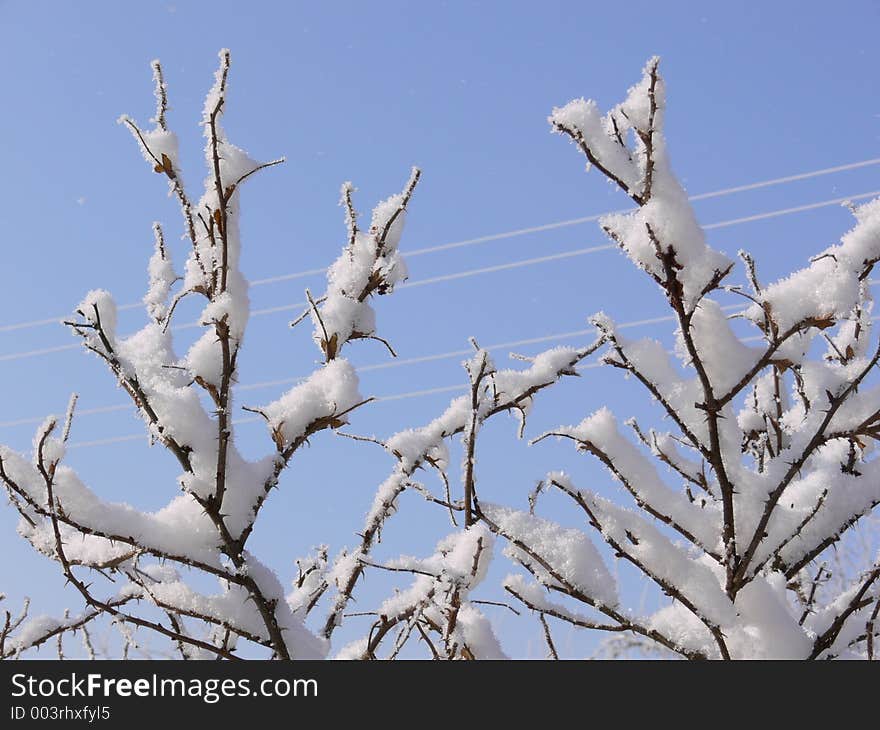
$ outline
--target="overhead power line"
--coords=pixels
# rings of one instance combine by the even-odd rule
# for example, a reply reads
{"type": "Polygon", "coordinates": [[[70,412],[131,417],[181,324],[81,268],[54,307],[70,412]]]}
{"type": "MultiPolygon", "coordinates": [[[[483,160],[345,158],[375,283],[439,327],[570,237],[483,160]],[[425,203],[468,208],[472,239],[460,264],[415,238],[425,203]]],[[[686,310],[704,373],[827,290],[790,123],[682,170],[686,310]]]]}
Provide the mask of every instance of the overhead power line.
{"type": "MultiPolygon", "coordinates": [[[[426,254],[450,250],[498,240],[568,227],[596,221],[604,216],[614,213],[623,213],[633,210],[628,208],[553,222],[536,226],[521,228],[408,251],[405,255],[410,258],[426,254]]],[[[880,158],[873,158],[837,166],[824,168],[797,174],[760,181],[689,196],[688,201],[697,201],[722,197],[732,194],[799,181],[826,175],[880,164],[880,158]]],[[[275,283],[324,273],[327,268],[322,268],[254,280],[253,286],[275,283]]]]}
{"type": "MultiPolygon", "coordinates": [[[[374,402],[388,402],[445,393],[464,391],[467,387],[464,383],[375,397],[374,402]]],[[[492,350],[538,343],[550,340],[558,340],[593,333],[593,330],[580,330],[572,332],[522,340],[490,346],[482,349],[492,350]]],[[[68,448],[86,448],[147,439],[146,434],[140,433],[73,443],[68,448]]],[[[662,316],[648,319],[616,324],[618,329],[675,320],[674,316],[662,316]]],[[[80,411],[80,415],[129,409],[132,404],[117,405],[80,411]]],[[[260,416],[249,416],[233,420],[233,425],[243,425],[263,421],[260,416]]],[[[433,360],[444,357],[470,355],[473,350],[462,350],[430,356],[433,360]]],[[[42,422],[43,418],[36,418],[10,422],[0,423],[0,427],[42,422]]],[[[579,365],[578,371],[598,368],[604,366],[600,361],[579,365]]],[[[288,383],[287,379],[245,386],[241,389],[288,383]]],[[[743,338],[742,342],[752,342],[762,340],[761,335],[743,338]]],[[[742,308],[737,305],[728,305],[722,308],[726,311],[742,308]]],[[[871,321],[880,321],[880,316],[874,316],[871,321]]],[[[674,350],[667,350],[667,354],[674,355],[674,350]]],[[[421,361],[428,358],[417,358],[421,361]]]]}
{"type": "MultiPolygon", "coordinates": [[[[406,252],[408,258],[499,240],[591,222],[611,213],[627,212],[632,209],[621,209],[583,217],[573,218],[530,227],[521,228],[422,248],[406,252]]],[[[801,173],[754,182],[689,196],[689,201],[700,201],[763,188],[787,184],[799,181],[880,164],[880,158],[871,158],[863,160],[809,171],[801,173]]],[[[255,287],[323,274],[328,270],[324,267],[300,271],[282,275],[250,280],[250,286],[255,287]]],[[[14,331],[58,323],[69,315],[32,320],[24,322],[0,325],[0,332],[14,331]]],[[[144,306],[139,301],[118,306],[119,311],[135,309],[144,306]]],[[[837,201],[846,201],[846,197],[837,201]]]]}
{"type": "MultiPolygon", "coordinates": [[[[615,244],[604,244],[550,255],[461,271],[414,281],[406,281],[397,288],[410,288],[428,285],[506,270],[516,269],[617,248],[615,244]]],[[[880,191],[873,191],[765,212],[714,223],[701,226],[705,230],[713,230],[817,209],[847,202],[880,196],[880,191]]],[[[78,343],[67,344],[0,355],[0,362],[13,361],[32,357],[76,350],[81,347],[78,343]]],[[[254,310],[250,313],[252,317],[302,309],[307,305],[304,301],[295,303],[254,310]]],[[[200,326],[197,321],[171,327],[176,331],[193,328],[200,326]]],[[[127,308],[140,305],[123,305],[127,308]]]]}
{"type": "MultiPolygon", "coordinates": [[[[356,367],[358,373],[389,369],[467,356],[473,353],[472,347],[408,358],[400,358],[356,367]]],[[[595,329],[588,328],[504,342],[482,347],[487,351],[510,350],[514,348],[560,341],[595,334],[595,329]]],[[[308,375],[261,381],[237,386],[237,392],[243,392],[279,386],[292,385],[303,381],[308,375]]],[[[616,329],[628,329],[675,321],[673,314],[615,323],[616,329]]],[[[103,414],[124,411],[134,408],[130,402],[87,409],[79,409],[78,416],[103,414]]],[[[0,422],[0,429],[27,425],[38,425],[46,419],[44,415],[0,422]]],[[[396,400],[413,396],[411,393],[384,397],[380,400],[396,400]]],[[[727,305],[721,308],[725,311],[741,310],[741,305],[727,305]]],[[[425,395],[436,392],[447,392],[443,390],[429,389],[415,393],[425,395]]]]}

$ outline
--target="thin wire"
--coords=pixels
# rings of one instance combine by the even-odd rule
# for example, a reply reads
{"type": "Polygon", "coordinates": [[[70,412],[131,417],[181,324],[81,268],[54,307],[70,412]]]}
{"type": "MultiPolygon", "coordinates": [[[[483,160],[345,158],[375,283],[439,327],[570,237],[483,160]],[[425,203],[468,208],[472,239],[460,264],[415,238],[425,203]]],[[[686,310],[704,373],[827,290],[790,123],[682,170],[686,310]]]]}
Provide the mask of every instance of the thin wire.
{"type": "MultiPolygon", "coordinates": [[[[528,227],[476,237],[414,250],[405,254],[410,258],[422,255],[550,230],[577,225],[598,220],[605,215],[628,212],[629,208],[528,227]]],[[[803,180],[880,164],[880,158],[871,158],[864,160],[746,184],[689,196],[688,200],[697,201],[721,197],[729,195],[803,180]]],[[[250,286],[255,287],[323,274],[328,270],[324,267],[282,275],[252,280],[250,286]]],[[[0,332],[14,331],[58,323],[68,315],[41,319],[0,326],[0,332]]],[[[134,309],[141,307],[143,303],[137,302],[118,306],[119,311],[134,309]]]]}
{"type": "Polygon", "coordinates": [[[58,353],[68,351],[81,349],[81,345],[77,343],[65,345],[20,352],[0,355],[0,362],[18,360],[36,356],[58,353]]]}
{"type": "MultiPolygon", "coordinates": [[[[486,235],[409,251],[405,254],[409,258],[483,243],[592,222],[610,214],[630,212],[633,208],[627,208],[539,225],[486,235]]],[[[880,164],[880,158],[872,158],[866,160],[747,184],[689,196],[688,200],[696,201],[726,196],[731,194],[799,181],[829,174],[880,164]]],[[[260,285],[292,280],[326,272],[326,268],[299,272],[256,280],[252,285],[260,285]]]]}
{"type": "Polygon", "coordinates": [[[512,262],[447,274],[414,281],[407,281],[397,286],[397,289],[409,288],[423,286],[506,270],[525,267],[599,252],[618,248],[613,244],[605,244],[598,246],[590,247],[512,262]]]}
{"type": "MultiPolygon", "coordinates": [[[[600,252],[617,248],[613,243],[540,257],[479,268],[413,281],[404,282],[397,288],[410,288],[470,277],[505,270],[526,267],[552,261],[600,252]]],[[[851,201],[855,201],[880,195],[880,191],[872,191],[808,204],[771,211],[709,224],[701,227],[705,230],[713,230],[817,209],[851,201]]],[[[0,362],[17,360],[79,349],[79,344],[71,344],[0,355],[0,362]]],[[[306,304],[303,301],[291,304],[255,310],[251,313],[253,317],[305,308],[306,304]]],[[[171,327],[173,331],[195,328],[201,325],[197,321],[171,327]]],[[[119,308],[131,308],[138,305],[125,305],[119,308]]]]}
{"type": "MultiPolygon", "coordinates": [[[[465,389],[465,385],[453,385],[384,396],[375,397],[373,402],[379,402],[392,401],[461,390],[465,389]]],[[[73,443],[68,446],[68,449],[93,447],[140,440],[147,440],[147,435],[141,433],[73,443]]],[[[241,425],[265,421],[260,416],[255,416],[232,420],[233,425],[241,425]]]]}
{"type": "MultiPolygon", "coordinates": [[[[4,325],[0,325],[0,332],[14,331],[59,323],[70,315],[68,314],[60,316],[17,323],[4,325]]],[[[117,307],[118,311],[125,311],[140,308],[144,306],[142,302],[120,305],[117,307]]]]}
{"type": "Polygon", "coordinates": [[[730,187],[721,190],[694,195],[689,197],[689,201],[695,201],[725,196],[731,194],[808,179],[825,175],[880,164],[880,158],[872,158],[857,162],[819,169],[792,175],[738,186],[730,187]]]}
{"type": "MultiPolygon", "coordinates": [[[[609,244],[466,271],[404,283],[400,288],[425,285],[497,271],[537,264],[615,248],[613,244],[609,244]]],[[[880,194],[876,191],[851,196],[846,196],[825,201],[782,209],[707,225],[702,228],[709,230],[805,211],[874,196],[880,194]]],[[[469,354],[470,350],[457,350],[449,352],[396,360],[360,367],[361,372],[391,368],[451,358],[469,354]]],[[[485,349],[493,350],[564,339],[590,334],[591,330],[578,330],[570,332],[493,345],[485,349]]],[[[9,361],[35,356],[79,349],[79,343],[3,355],[0,355],[0,361],[9,361]]],[[[238,387],[243,391],[298,382],[300,377],[254,383],[238,387]]],[[[128,409],[128,403],[81,410],[79,415],[85,415],[115,412],[128,409]]],[[[619,328],[634,327],[673,320],[669,315],[617,324],[619,328]]],[[[257,316],[301,308],[306,303],[293,304],[256,310],[251,315],[257,316]]],[[[42,418],[24,418],[0,423],[0,428],[31,424],[42,422],[42,418]]],[[[176,326],[172,329],[184,329],[200,326],[196,322],[176,326]]],[[[877,163],[879,159],[853,164],[860,166],[877,163]]],[[[752,184],[758,186],[774,184],[776,180],[752,184]]],[[[125,309],[136,307],[140,304],[128,304],[118,308],[125,309]]],[[[705,193],[703,197],[721,195],[723,190],[715,193],[705,193]]],[[[777,180],[803,179],[802,175],[777,180]]],[[[826,170],[851,169],[845,165],[840,168],[828,168],[826,170]]]]}
{"type": "MultiPolygon", "coordinates": [[[[131,403],[120,404],[76,410],[77,417],[89,415],[103,414],[128,410],[133,407],[131,403]]],[[[26,425],[32,425],[41,423],[44,419],[32,417],[8,421],[0,422],[0,428],[5,428],[26,425]]]]}
{"type": "MultiPolygon", "coordinates": [[[[472,354],[473,349],[462,349],[402,359],[397,359],[356,367],[359,373],[388,369],[465,356],[472,354]]],[[[483,347],[487,351],[494,351],[563,340],[595,334],[595,329],[581,329],[566,332],[499,343],[483,347]]],[[[303,380],[308,376],[297,376],[288,378],[262,381],[238,386],[237,391],[242,392],[271,387],[295,384],[303,380]]],[[[675,321],[675,316],[665,315],[615,324],[617,329],[624,329],[675,321]]],[[[78,410],[77,416],[92,415],[123,411],[132,408],[132,403],[119,404],[78,410]]],[[[40,416],[0,422],[0,428],[39,424],[45,420],[45,416],[40,416]]],[[[728,305],[721,308],[725,311],[740,309],[740,305],[728,305]]],[[[393,400],[410,396],[406,394],[402,396],[388,396],[380,400],[393,400]]],[[[420,393],[447,392],[443,390],[431,389],[420,393]]]]}
{"type": "Polygon", "coordinates": [[[880,191],[873,191],[852,196],[845,196],[820,202],[787,208],[778,210],[729,220],[713,224],[702,226],[703,230],[712,230],[741,224],[761,220],[812,210],[837,204],[840,205],[849,202],[872,197],[880,196],[880,191]]]}
{"type": "MultiPolygon", "coordinates": [[[[375,397],[373,402],[388,402],[418,397],[466,390],[466,386],[461,384],[412,391],[391,395],[375,397]]],[[[83,448],[108,445],[145,439],[145,434],[132,434],[88,441],[73,443],[67,448],[83,448]]],[[[254,416],[232,420],[233,425],[243,425],[263,421],[262,417],[254,416]]],[[[591,362],[576,368],[577,372],[584,370],[604,367],[604,362],[591,362]]],[[[675,319],[671,316],[665,316],[642,321],[647,324],[675,319]]],[[[546,340],[550,337],[542,337],[519,341],[519,344],[532,343],[546,340]]],[[[761,335],[741,339],[741,342],[750,342],[764,339],[761,335]]],[[[517,343],[507,343],[483,350],[496,349],[517,343]]],[[[736,305],[727,305],[721,309],[728,310],[741,307],[736,305]]],[[[635,323],[617,324],[617,328],[629,326],[635,326],[635,323]]],[[[871,321],[880,321],[880,316],[874,316],[871,321]]],[[[666,350],[667,355],[675,355],[673,350],[666,350]]],[[[579,333],[591,333],[591,329],[577,332],[579,333]]],[[[470,354],[473,350],[466,350],[464,354],[470,354]]],[[[566,335],[556,335],[560,339],[566,335]]],[[[82,415],[88,411],[81,411],[82,415]]],[[[1,427],[8,424],[0,424],[1,427]]]]}

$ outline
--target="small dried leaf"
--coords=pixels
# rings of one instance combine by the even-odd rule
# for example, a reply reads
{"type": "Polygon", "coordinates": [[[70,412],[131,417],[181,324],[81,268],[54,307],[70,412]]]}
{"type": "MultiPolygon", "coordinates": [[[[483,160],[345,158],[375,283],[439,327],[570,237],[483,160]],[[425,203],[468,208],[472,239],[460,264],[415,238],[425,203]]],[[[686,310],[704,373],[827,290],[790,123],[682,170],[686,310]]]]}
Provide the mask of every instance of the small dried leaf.
{"type": "Polygon", "coordinates": [[[777,360],[774,360],[773,363],[779,370],[780,373],[785,373],[789,368],[793,367],[794,363],[787,359],[781,359],[777,360]]]}
{"type": "Polygon", "coordinates": [[[283,433],[281,429],[281,425],[280,424],[272,430],[272,438],[276,446],[279,451],[283,451],[285,446],[283,433]]]}
{"type": "Polygon", "coordinates": [[[322,340],[322,348],[328,359],[334,359],[337,353],[338,345],[338,333],[334,333],[328,342],[322,340]]]}

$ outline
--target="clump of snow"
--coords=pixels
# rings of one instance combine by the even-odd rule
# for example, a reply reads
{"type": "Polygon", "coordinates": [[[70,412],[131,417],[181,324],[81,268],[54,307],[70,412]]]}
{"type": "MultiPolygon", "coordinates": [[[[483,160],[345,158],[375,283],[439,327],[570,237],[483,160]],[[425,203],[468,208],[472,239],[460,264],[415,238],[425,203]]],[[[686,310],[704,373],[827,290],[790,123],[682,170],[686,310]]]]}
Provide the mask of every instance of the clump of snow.
{"type": "Polygon", "coordinates": [[[358,390],[358,377],[352,365],[345,359],[337,359],[331,361],[316,371],[303,382],[293,387],[279,399],[261,409],[266,416],[271,430],[277,431],[283,435],[285,443],[290,443],[303,436],[310,425],[318,421],[339,416],[363,400],[358,390]]]}
{"type": "MultiPolygon", "coordinates": [[[[111,294],[105,290],[93,290],[88,292],[77,308],[87,323],[96,326],[100,325],[108,339],[113,342],[116,336],[117,320],[117,306],[111,294]]],[[[84,343],[103,353],[106,349],[97,333],[93,330],[88,330],[84,343]]]]}
{"type": "Polygon", "coordinates": [[[582,531],[564,528],[555,523],[525,512],[498,505],[481,502],[480,507],[489,520],[497,526],[499,533],[511,542],[510,550],[517,560],[525,562],[543,578],[547,585],[557,585],[558,581],[544,567],[516,544],[524,544],[567,583],[604,605],[614,607],[618,602],[616,582],[608,570],[597,549],[582,531]]]}
{"type": "Polygon", "coordinates": [[[170,257],[162,239],[158,224],[154,224],[156,235],[155,250],[148,263],[149,288],[143,300],[151,317],[158,322],[164,319],[168,311],[168,302],[171,290],[177,278],[170,257]]]}
{"type": "Polygon", "coordinates": [[[634,212],[605,215],[599,223],[635,264],[662,282],[666,282],[671,270],[681,288],[686,307],[690,312],[702,298],[706,285],[730,266],[729,258],[710,248],[689,204],[686,193],[671,172],[663,132],[665,97],[663,81],[657,73],[658,58],[651,58],[645,68],[641,81],[630,89],[626,100],[602,117],[594,101],[577,100],[554,110],[549,119],[554,128],[569,133],[580,146],[584,147],[609,177],[623,187],[640,205],[634,212]],[[627,140],[632,130],[634,147],[630,148],[627,140]]]}
{"type": "Polygon", "coordinates": [[[769,309],[781,332],[807,319],[826,321],[847,317],[859,302],[861,287],[861,273],[880,258],[880,198],[854,208],[856,225],[841,238],[841,242],[816,256],[809,266],[763,289],[760,306],[756,304],[749,308],[747,315],[758,323],[764,318],[764,309],[769,309]]]}
{"type": "Polygon", "coordinates": [[[598,454],[616,479],[620,480],[626,488],[635,498],[639,506],[645,506],[659,515],[670,520],[694,536],[700,546],[709,551],[719,551],[720,514],[715,504],[702,507],[690,502],[682,493],[672,491],[664,484],[653,465],[637,447],[620,433],[615,417],[607,408],[603,408],[583,420],[578,426],[558,428],[553,432],[566,435],[576,440],[580,447],[598,454]]]}
{"type": "MultiPolygon", "coordinates": [[[[375,314],[368,300],[374,294],[386,294],[407,277],[407,268],[398,249],[405,221],[407,197],[406,193],[398,193],[379,203],[373,210],[369,231],[356,230],[352,210],[347,210],[346,224],[349,230],[349,242],[336,260],[328,269],[327,280],[328,285],[319,307],[313,307],[310,314],[314,327],[313,338],[328,360],[334,358],[351,339],[373,337],[376,332],[375,314]]],[[[348,209],[354,188],[349,181],[342,186],[340,204],[348,209]]],[[[408,189],[414,184],[419,171],[414,168],[408,189]]]]}
{"type": "MultiPolygon", "coordinates": [[[[485,525],[478,524],[447,536],[438,543],[436,553],[425,559],[403,558],[390,562],[389,567],[416,572],[412,585],[384,601],[377,612],[383,621],[415,621],[424,616],[433,626],[445,626],[443,633],[445,646],[461,650],[465,649],[476,659],[499,659],[505,656],[488,620],[468,598],[471,593],[484,578],[492,556],[494,536],[485,525]]],[[[352,649],[359,648],[363,655],[368,646],[360,644],[344,650],[344,656],[352,658],[352,649]]]]}

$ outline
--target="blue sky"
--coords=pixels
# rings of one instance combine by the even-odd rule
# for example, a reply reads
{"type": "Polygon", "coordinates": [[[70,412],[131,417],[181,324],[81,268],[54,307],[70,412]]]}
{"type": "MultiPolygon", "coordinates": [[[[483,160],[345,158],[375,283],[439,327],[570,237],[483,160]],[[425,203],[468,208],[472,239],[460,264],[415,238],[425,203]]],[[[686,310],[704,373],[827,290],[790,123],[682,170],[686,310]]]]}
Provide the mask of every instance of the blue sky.
{"type": "MultiPolygon", "coordinates": [[[[587,174],[576,150],[548,132],[547,113],[576,96],[594,97],[604,108],[620,100],[650,55],[661,54],[668,95],[667,132],[675,171],[696,194],[878,157],[877,35],[879,5],[869,2],[815,3],[463,3],[236,3],[0,2],[0,65],[2,77],[0,224],[4,233],[0,320],[0,442],[25,450],[35,425],[7,424],[63,410],[71,389],[81,393],[83,410],[126,402],[99,363],[75,350],[23,356],[74,342],[60,324],[8,329],[8,325],[63,316],[92,288],[109,288],[123,304],[142,296],[153,220],[163,220],[170,239],[180,231],[179,216],[160,179],[149,172],[127,132],[114,122],[124,112],[145,123],[153,111],[149,61],[162,59],[171,98],[170,124],[181,137],[187,183],[195,191],[204,173],[198,119],[220,47],[232,49],[231,97],[225,124],[232,140],[260,160],[286,155],[288,163],[249,182],[242,199],[243,268],[252,280],[315,269],[331,262],[346,239],[337,197],[341,181],[353,180],[361,212],[402,186],[413,163],[424,169],[404,234],[403,252],[624,208],[628,202],[596,173],[587,174]]],[[[651,284],[614,250],[405,288],[378,304],[379,329],[404,359],[461,350],[473,334],[484,346],[584,329],[588,315],[602,308],[621,323],[662,315],[662,300],[651,284]]],[[[315,544],[350,545],[376,487],[393,464],[382,451],[326,435],[294,463],[252,543],[288,580],[294,559],[315,544]]],[[[710,242],[731,254],[743,247],[755,253],[765,280],[801,264],[849,228],[850,215],[837,205],[712,230],[710,242]]],[[[502,420],[487,430],[480,462],[481,494],[518,505],[545,470],[562,467],[609,493],[612,483],[595,466],[556,443],[530,449],[514,441],[514,424],[502,420]]],[[[175,493],[175,466],[164,454],[132,440],[72,450],[70,460],[99,494],[156,509],[175,493]]],[[[595,222],[488,241],[409,259],[412,282],[606,244],[595,222]]],[[[723,221],[878,190],[878,165],[869,166],[694,203],[702,223],[723,221]]],[[[288,331],[292,310],[253,318],[240,377],[247,384],[307,375],[318,357],[305,329],[288,331]]],[[[593,370],[540,401],[531,430],[577,421],[606,402],[622,417],[638,415],[650,423],[652,411],[636,389],[613,372],[593,370]]],[[[30,593],[39,612],[80,606],[76,596],[59,593],[59,574],[16,536],[12,508],[0,511],[0,588],[14,604],[30,593]]],[[[463,383],[459,356],[364,372],[362,392],[385,396],[463,383]]],[[[384,436],[435,417],[451,393],[380,402],[354,420],[351,431],[384,436]]],[[[411,498],[389,528],[383,554],[428,552],[445,530],[444,516],[411,498]]],[[[140,425],[129,411],[81,416],[72,440],[86,442],[137,434],[140,425]]],[[[254,310],[302,302],[304,286],[320,291],[320,275],[253,288],[254,310]]],[[[517,656],[540,655],[538,624],[499,615],[505,647],[517,656]]],[[[243,449],[255,457],[271,448],[260,425],[242,425],[243,449]]],[[[384,349],[368,342],[352,348],[356,364],[386,363],[384,349]]],[[[239,403],[259,406],[282,392],[280,386],[241,393],[239,403]]],[[[358,608],[367,610],[387,586],[378,579],[367,585],[358,608]]],[[[669,339],[669,326],[646,326],[630,332],[669,339]]],[[[565,637],[571,652],[588,651],[590,638],[565,637]]],[[[547,511],[574,524],[576,517],[551,499],[547,511]]],[[[143,322],[140,312],[122,314],[123,330],[143,322]]],[[[515,347],[528,355],[540,345],[515,347]]]]}

